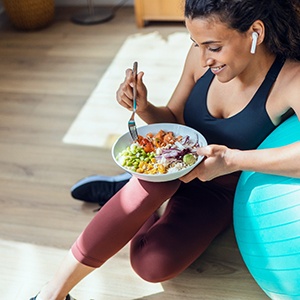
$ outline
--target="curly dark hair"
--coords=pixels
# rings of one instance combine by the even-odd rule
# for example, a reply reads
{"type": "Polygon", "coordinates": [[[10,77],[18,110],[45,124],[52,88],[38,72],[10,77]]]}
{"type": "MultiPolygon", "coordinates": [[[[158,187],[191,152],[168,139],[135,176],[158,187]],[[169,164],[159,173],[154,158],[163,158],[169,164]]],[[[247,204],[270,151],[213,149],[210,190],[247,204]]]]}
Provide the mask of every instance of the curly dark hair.
{"type": "Polygon", "coordinates": [[[265,38],[264,42],[268,50],[276,55],[280,55],[291,59],[300,60],[300,0],[215,0],[186,0],[185,5],[185,17],[193,19],[198,18],[214,17],[217,18],[231,28],[237,30],[242,33],[247,31],[255,20],[261,20],[265,26],[265,38]]]}

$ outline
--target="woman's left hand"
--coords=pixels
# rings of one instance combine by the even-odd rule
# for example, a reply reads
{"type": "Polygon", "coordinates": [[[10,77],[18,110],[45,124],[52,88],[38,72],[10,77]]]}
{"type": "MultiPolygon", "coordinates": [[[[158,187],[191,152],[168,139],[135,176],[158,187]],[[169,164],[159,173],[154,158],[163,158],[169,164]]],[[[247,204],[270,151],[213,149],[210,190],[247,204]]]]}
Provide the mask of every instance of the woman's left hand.
{"type": "Polygon", "coordinates": [[[190,172],[186,175],[180,178],[180,180],[186,183],[196,178],[202,181],[209,181],[217,177],[236,171],[231,169],[226,158],[229,154],[231,150],[225,146],[215,145],[207,145],[209,146],[202,147],[197,149],[197,154],[204,157],[203,161],[196,167],[190,172]]]}

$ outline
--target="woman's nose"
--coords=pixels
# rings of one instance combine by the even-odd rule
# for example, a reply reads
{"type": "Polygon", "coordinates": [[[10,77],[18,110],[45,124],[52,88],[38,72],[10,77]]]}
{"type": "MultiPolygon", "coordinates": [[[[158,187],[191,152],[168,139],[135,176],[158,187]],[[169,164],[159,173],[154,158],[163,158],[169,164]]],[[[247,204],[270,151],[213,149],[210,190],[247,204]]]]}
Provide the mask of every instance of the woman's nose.
{"type": "Polygon", "coordinates": [[[202,51],[201,56],[201,63],[204,68],[213,65],[214,61],[213,58],[209,57],[206,52],[207,51],[202,51]]]}
{"type": "Polygon", "coordinates": [[[212,58],[208,58],[206,57],[202,59],[202,66],[205,67],[209,67],[213,65],[214,63],[214,59],[212,58]]]}

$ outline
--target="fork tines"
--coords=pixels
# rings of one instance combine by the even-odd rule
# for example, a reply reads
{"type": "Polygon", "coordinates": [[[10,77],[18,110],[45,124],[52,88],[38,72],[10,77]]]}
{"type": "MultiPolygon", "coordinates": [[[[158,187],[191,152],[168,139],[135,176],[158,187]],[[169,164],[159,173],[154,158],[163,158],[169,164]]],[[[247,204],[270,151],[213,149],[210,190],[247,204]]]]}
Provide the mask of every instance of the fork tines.
{"type": "Polygon", "coordinates": [[[138,137],[135,121],[134,120],[130,120],[128,123],[129,132],[133,140],[135,141],[139,138],[138,137]]]}

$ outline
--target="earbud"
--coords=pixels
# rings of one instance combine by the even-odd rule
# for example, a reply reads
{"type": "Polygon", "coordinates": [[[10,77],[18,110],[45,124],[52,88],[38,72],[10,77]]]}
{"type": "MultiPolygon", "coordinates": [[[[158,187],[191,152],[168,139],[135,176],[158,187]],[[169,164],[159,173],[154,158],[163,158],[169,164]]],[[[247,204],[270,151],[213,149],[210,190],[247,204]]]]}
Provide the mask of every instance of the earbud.
{"type": "Polygon", "coordinates": [[[253,32],[252,35],[252,41],[251,48],[250,52],[253,54],[255,54],[257,43],[258,38],[258,34],[257,32],[253,32]]]}

